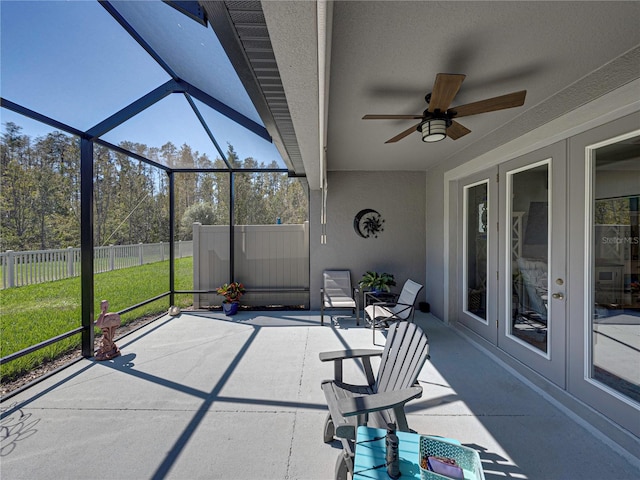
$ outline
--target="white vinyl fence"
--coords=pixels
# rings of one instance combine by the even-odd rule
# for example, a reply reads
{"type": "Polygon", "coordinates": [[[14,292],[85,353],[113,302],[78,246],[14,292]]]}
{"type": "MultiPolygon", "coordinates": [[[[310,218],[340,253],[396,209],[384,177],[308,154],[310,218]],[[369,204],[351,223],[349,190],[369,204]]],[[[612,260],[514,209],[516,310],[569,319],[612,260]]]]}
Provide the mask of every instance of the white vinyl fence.
{"type": "MultiPolygon", "coordinates": [[[[9,250],[0,254],[0,264],[2,280],[2,288],[8,288],[64,279],[80,275],[80,248],[69,247],[65,249],[16,252],[9,250]]],[[[162,261],[169,259],[169,241],[152,244],[120,245],[112,245],[94,248],[94,273],[98,273],[162,261]]],[[[193,256],[193,241],[181,241],[174,244],[176,258],[189,257],[193,256]]]]}
{"type": "MultiPolygon", "coordinates": [[[[303,305],[308,308],[309,304],[309,223],[302,224],[250,225],[236,226],[234,234],[234,257],[235,280],[243,283],[247,289],[247,294],[241,298],[241,304],[257,306],[275,305],[292,306],[303,305]]],[[[230,259],[229,226],[212,226],[195,223],[193,227],[194,257],[194,290],[210,291],[231,280],[229,276],[230,259]]],[[[223,298],[215,294],[194,294],[194,308],[205,308],[221,304],[223,298]]]]}

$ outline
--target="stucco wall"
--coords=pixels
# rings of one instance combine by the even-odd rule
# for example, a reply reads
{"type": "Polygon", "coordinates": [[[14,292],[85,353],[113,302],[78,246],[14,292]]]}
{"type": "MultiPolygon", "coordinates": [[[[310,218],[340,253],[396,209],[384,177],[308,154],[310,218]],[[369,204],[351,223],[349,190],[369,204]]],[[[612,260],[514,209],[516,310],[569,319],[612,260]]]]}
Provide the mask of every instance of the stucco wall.
{"type": "MultiPolygon", "coordinates": [[[[327,216],[327,244],[320,243],[321,228],[320,224],[321,194],[316,190],[311,192],[310,213],[310,285],[311,309],[319,309],[322,271],[326,269],[350,269],[354,284],[368,270],[384,271],[394,274],[398,285],[395,289],[398,293],[407,278],[425,284],[425,250],[426,238],[425,205],[425,172],[328,172],[327,216]],[[384,231],[376,238],[363,238],[357,235],[353,228],[354,218],[359,211],[368,207],[379,212],[384,220],[384,231]]],[[[417,301],[423,301],[427,295],[424,289],[417,301]]]]}
{"type": "MultiPolygon", "coordinates": [[[[444,230],[445,226],[444,219],[444,170],[440,167],[429,172],[426,179],[426,214],[428,229],[426,241],[426,280],[427,294],[426,301],[430,303],[431,313],[440,319],[444,319],[444,284],[445,280],[444,237],[444,230]]],[[[455,252],[454,245],[451,252],[455,252]]]]}

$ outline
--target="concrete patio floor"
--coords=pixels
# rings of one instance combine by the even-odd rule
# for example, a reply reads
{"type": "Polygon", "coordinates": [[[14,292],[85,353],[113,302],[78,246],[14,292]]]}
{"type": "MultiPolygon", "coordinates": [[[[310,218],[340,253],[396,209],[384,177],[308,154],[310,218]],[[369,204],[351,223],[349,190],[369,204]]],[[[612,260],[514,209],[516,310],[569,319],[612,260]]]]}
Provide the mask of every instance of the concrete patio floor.
{"type": "MultiPolygon", "coordinates": [[[[371,331],[356,326],[354,318],[337,314],[321,328],[318,312],[242,312],[234,317],[208,312],[187,312],[175,317],[165,317],[118,341],[123,356],[105,363],[85,359],[0,404],[3,430],[0,461],[1,479],[254,479],[331,479],[339,446],[322,443],[323,424],[327,411],[319,382],[333,375],[333,365],[319,363],[318,352],[345,348],[372,347],[371,331]]],[[[432,357],[419,376],[424,396],[408,404],[408,424],[418,432],[455,438],[479,451],[487,479],[638,479],[640,463],[631,457],[618,454],[603,438],[562,410],[496,360],[431,315],[417,312],[416,321],[429,335],[432,357]]],[[[354,361],[345,370],[345,380],[356,382],[365,377],[354,361]]],[[[382,346],[385,337],[378,331],[375,342],[382,346]]]]}

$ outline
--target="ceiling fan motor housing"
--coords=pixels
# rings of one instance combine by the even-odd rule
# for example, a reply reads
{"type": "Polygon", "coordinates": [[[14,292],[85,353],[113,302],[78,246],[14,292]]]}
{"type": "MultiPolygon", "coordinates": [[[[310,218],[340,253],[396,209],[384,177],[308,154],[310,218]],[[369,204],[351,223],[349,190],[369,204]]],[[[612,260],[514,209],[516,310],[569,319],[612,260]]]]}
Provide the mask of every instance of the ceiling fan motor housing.
{"type": "Polygon", "coordinates": [[[450,111],[444,112],[439,111],[441,110],[435,110],[433,113],[428,110],[423,111],[423,123],[432,120],[445,120],[447,124],[447,127],[451,125],[455,112],[450,111]]]}

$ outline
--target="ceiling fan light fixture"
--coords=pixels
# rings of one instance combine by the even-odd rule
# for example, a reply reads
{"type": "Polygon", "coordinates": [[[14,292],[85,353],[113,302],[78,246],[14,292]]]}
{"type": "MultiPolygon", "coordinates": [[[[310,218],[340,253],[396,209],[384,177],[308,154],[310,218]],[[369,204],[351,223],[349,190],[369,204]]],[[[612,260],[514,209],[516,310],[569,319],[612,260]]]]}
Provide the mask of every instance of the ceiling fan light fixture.
{"type": "Polygon", "coordinates": [[[421,128],[423,142],[433,143],[434,142],[440,141],[446,138],[447,122],[445,119],[430,119],[421,124],[420,128],[421,128]]]}

